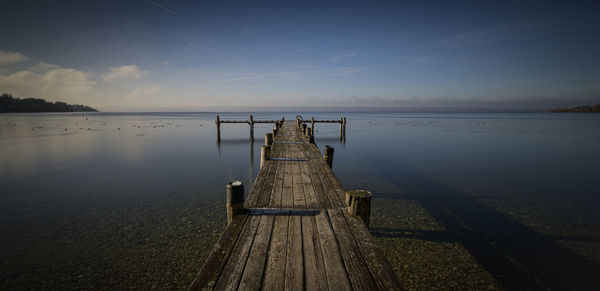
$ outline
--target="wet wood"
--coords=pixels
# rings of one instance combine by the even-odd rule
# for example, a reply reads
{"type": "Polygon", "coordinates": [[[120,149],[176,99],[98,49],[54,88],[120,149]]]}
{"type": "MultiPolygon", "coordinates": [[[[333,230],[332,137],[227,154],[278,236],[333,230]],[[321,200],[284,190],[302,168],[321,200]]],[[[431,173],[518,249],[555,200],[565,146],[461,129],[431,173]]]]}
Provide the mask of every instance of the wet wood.
{"type": "Polygon", "coordinates": [[[286,257],[288,236],[288,220],[289,216],[286,212],[286,214],[276,216],[273,228],[272,237],[268,254],[266,271],[262,286],[264,290],[282,290],[284,286],[286,257]]]}
{"type": "Polygon", "coordinates": [[[302,236],[301,219],[301,215],[290,215],[288,219],[288,227],[287,250],[285,269],[285,279],[284,290],[303,290],[304,282],[303,246],[302,236]]]}
{"type": "Polygon", "coordinates": [[[225,230],[219,239],[213,250],[205,262],[202,268],[190,287],[191,290],[213,289],[230,255],[244,225],[246,223],[247,215],[236,216],[232,222],[225,230]]]}
{"type": "Polygon", "coordinates": [[[307,215],[303,215],[301,219],[302,225],[302,233],[304,257],[306,290],[328,290],[327,277],[322,275],[325,274],[325,270],[319,236],[317,231],[315,217],[307,215]]]}
{"type": "Polygon", "coordinates": [[[267,255],[269,248],[274,218],[276,216],[266,215],[261,217],[259,226],[244,272],[239,286],[239,290],[258,290],[262,284],[263,273],[265,268],[267,255]]]}
{"type": "Polygon", "coordinates": [[[337,290],[351,290],[351,286],[349,280],[341,255],[337,241],[327,215],[327,211],[323,211],[318,215],[316,217],[316,222],[325,269],[328,286],[333,287],[337,290]]]}
{"type": "Polygon", "coordinates": [[[236,243],[226,265],[223,270],[219,279],[215,287],[215,290],[232,290],[237,288],[242,275],[242,273],[245,264],[257,230],[260,217],[256,216],[249,216],[248,220],[240,233],[239,238],[236,243]]]}
{"type": "Polygon", "coordinates": [[[375,283],[366,264],[366,263],[359,250],[354,237],[350,231],[344,216],[343,210],[339,209],[329,209],[327,211],[334,231],[338,239],[340,252],[350,279],[353,289],[358,290],[373,290],[376,288],[375,283]]]}

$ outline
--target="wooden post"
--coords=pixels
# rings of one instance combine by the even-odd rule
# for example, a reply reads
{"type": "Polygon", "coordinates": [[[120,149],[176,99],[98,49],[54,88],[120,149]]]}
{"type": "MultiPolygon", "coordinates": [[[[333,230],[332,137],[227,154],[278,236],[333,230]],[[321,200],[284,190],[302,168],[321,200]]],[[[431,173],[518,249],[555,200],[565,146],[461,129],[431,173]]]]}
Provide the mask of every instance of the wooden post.
{"type": "Polygon", "coordinates": [[[273,142],[273,134],[272,132],[270,133],[265,133],[265,145],[266,145],[270,146],[273,142]]]}
{"type": "Polygon", "coordinates": [[[217,114],[215,122],[216,126],[217,140],[218,141],[220,141],[220,116],[218,115],[217,114]]]}
{"type": "Polygon", "coordinates": [[[342,116],[339,121],[340,125],[340,136],[342,136],[343,135],[344,123],[342,116]]]}
{"type": "Polygon", "coordinates": [[[264,164],[265,164],[267,160],[270,160],[270,146],[268,145],[263,145],[261,148],[261,159],[260,166],[261,170],[264,164]]]}
{"type": "Polygon", "coordinates": [[[276,134],[277,135],[279,129],[278,125],[279,123],[278,122],[274,123],[273,133],[275,137],[276,134]]]}
{"type": "Polygon", "coordinates": [[[334,153],[334,148],[329,146],[330,145],[325,145],[323,152],[323,159],[326,161],[330,168],[332,168],[333,157],[334,153]]]}
{"type": "Polygon", "coordinates": [[[309,142],[313,144],[315,143],[314,138],[313,132],[312,128],[307,128],[306,138],[307,138],[309,142]]]}
{"type": "Polygon", "coordinates": [[[315,121],[314,117],[311,117],[311,124],[312,132],[314,135],[315,121]]]}
{"type": "Polygon", "coordinates": [[[250,115],[249,118],[250,131],[253,136],[254,130],[254,122],[253,115],[250,115]]]}
{"type": "Polygon", "coordinates": [[[235,215],[243,214],[244,210],[244,190],[243,183],[239,181],[235,181],[227,183],[226,188],[226,196],[227,220],[228,226],[232,222],[235,215]]]}
{"type": "Polygon", "coordinates": [[[366,226],[369,227],[370,221],[371,202],[372,196],[371,192],[364,190],[354,190],[346,192],[346,203],[348,207],[347,211],[349,215],[357,216],[361,218],[366,226]]]}
{"type": "Polygon", "coordinates": [[[303,134],[306,135],[307,129],[307,125],[304,123],[302,123],[302,126],[303,134]]]}

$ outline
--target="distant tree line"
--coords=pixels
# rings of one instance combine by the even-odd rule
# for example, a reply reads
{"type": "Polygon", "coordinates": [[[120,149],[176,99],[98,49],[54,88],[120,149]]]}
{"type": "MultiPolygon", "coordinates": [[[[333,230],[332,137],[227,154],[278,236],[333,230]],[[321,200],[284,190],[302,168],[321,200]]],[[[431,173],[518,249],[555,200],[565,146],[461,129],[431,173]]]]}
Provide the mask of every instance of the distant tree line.
{"type": "Polygon", "coordinates": [[[97,110],[88,106],[75,104],[73,105],[58,101],[53,103],[37,98],[26,98],[24,99],[16,98],[9,94],[2,94],[0,97],[0,113],[7,112],[95,112],[97,110]]]}
{"type": "Polygon", "coordinates": [[[569,108],[560,108],[552,110],[550,111],[553,112],[600,112],[600,104],[595,104],[597,105],[584,106],[580,106],[569,108]]]}

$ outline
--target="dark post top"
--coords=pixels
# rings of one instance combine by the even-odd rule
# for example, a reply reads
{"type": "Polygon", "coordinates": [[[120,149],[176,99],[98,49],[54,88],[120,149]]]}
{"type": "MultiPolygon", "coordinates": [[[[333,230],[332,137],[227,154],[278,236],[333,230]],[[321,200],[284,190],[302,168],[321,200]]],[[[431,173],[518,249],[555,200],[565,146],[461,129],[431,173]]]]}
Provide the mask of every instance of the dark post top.
{"type": "Polygon", "coordinates": [[[226,199],[228,204],[236,204],[243,203],[244,201],[244,190],[243,183],[240,181],[232,181],[234,182],[229,182],[226,187],[227,191],[227,197],[226,199]]]}

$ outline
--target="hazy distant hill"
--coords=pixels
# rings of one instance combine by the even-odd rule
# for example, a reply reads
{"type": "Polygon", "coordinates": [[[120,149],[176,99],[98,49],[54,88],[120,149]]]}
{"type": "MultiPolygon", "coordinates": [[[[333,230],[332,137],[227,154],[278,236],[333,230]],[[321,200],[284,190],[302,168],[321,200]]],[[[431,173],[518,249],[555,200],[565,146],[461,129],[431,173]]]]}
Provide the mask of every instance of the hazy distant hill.
{"type": "Polygon", "coordinates": [[[600,104],[595,104],[597,105],[587,106],[579,106],[571,108],[560,108],[549,111],[552,112],[596,112],[600,112],[600,104]]]}
{"type": "Polygon", "coordinates": [[[82,105],[73,105],[58,101],[53,103],[45,101],[44,99],[30,98],[21,99],[12,97],[10,94],[2,94],[0,97],[0,113],[11,112],[95,112],[97,110],[88,106],[82,105]]]}

